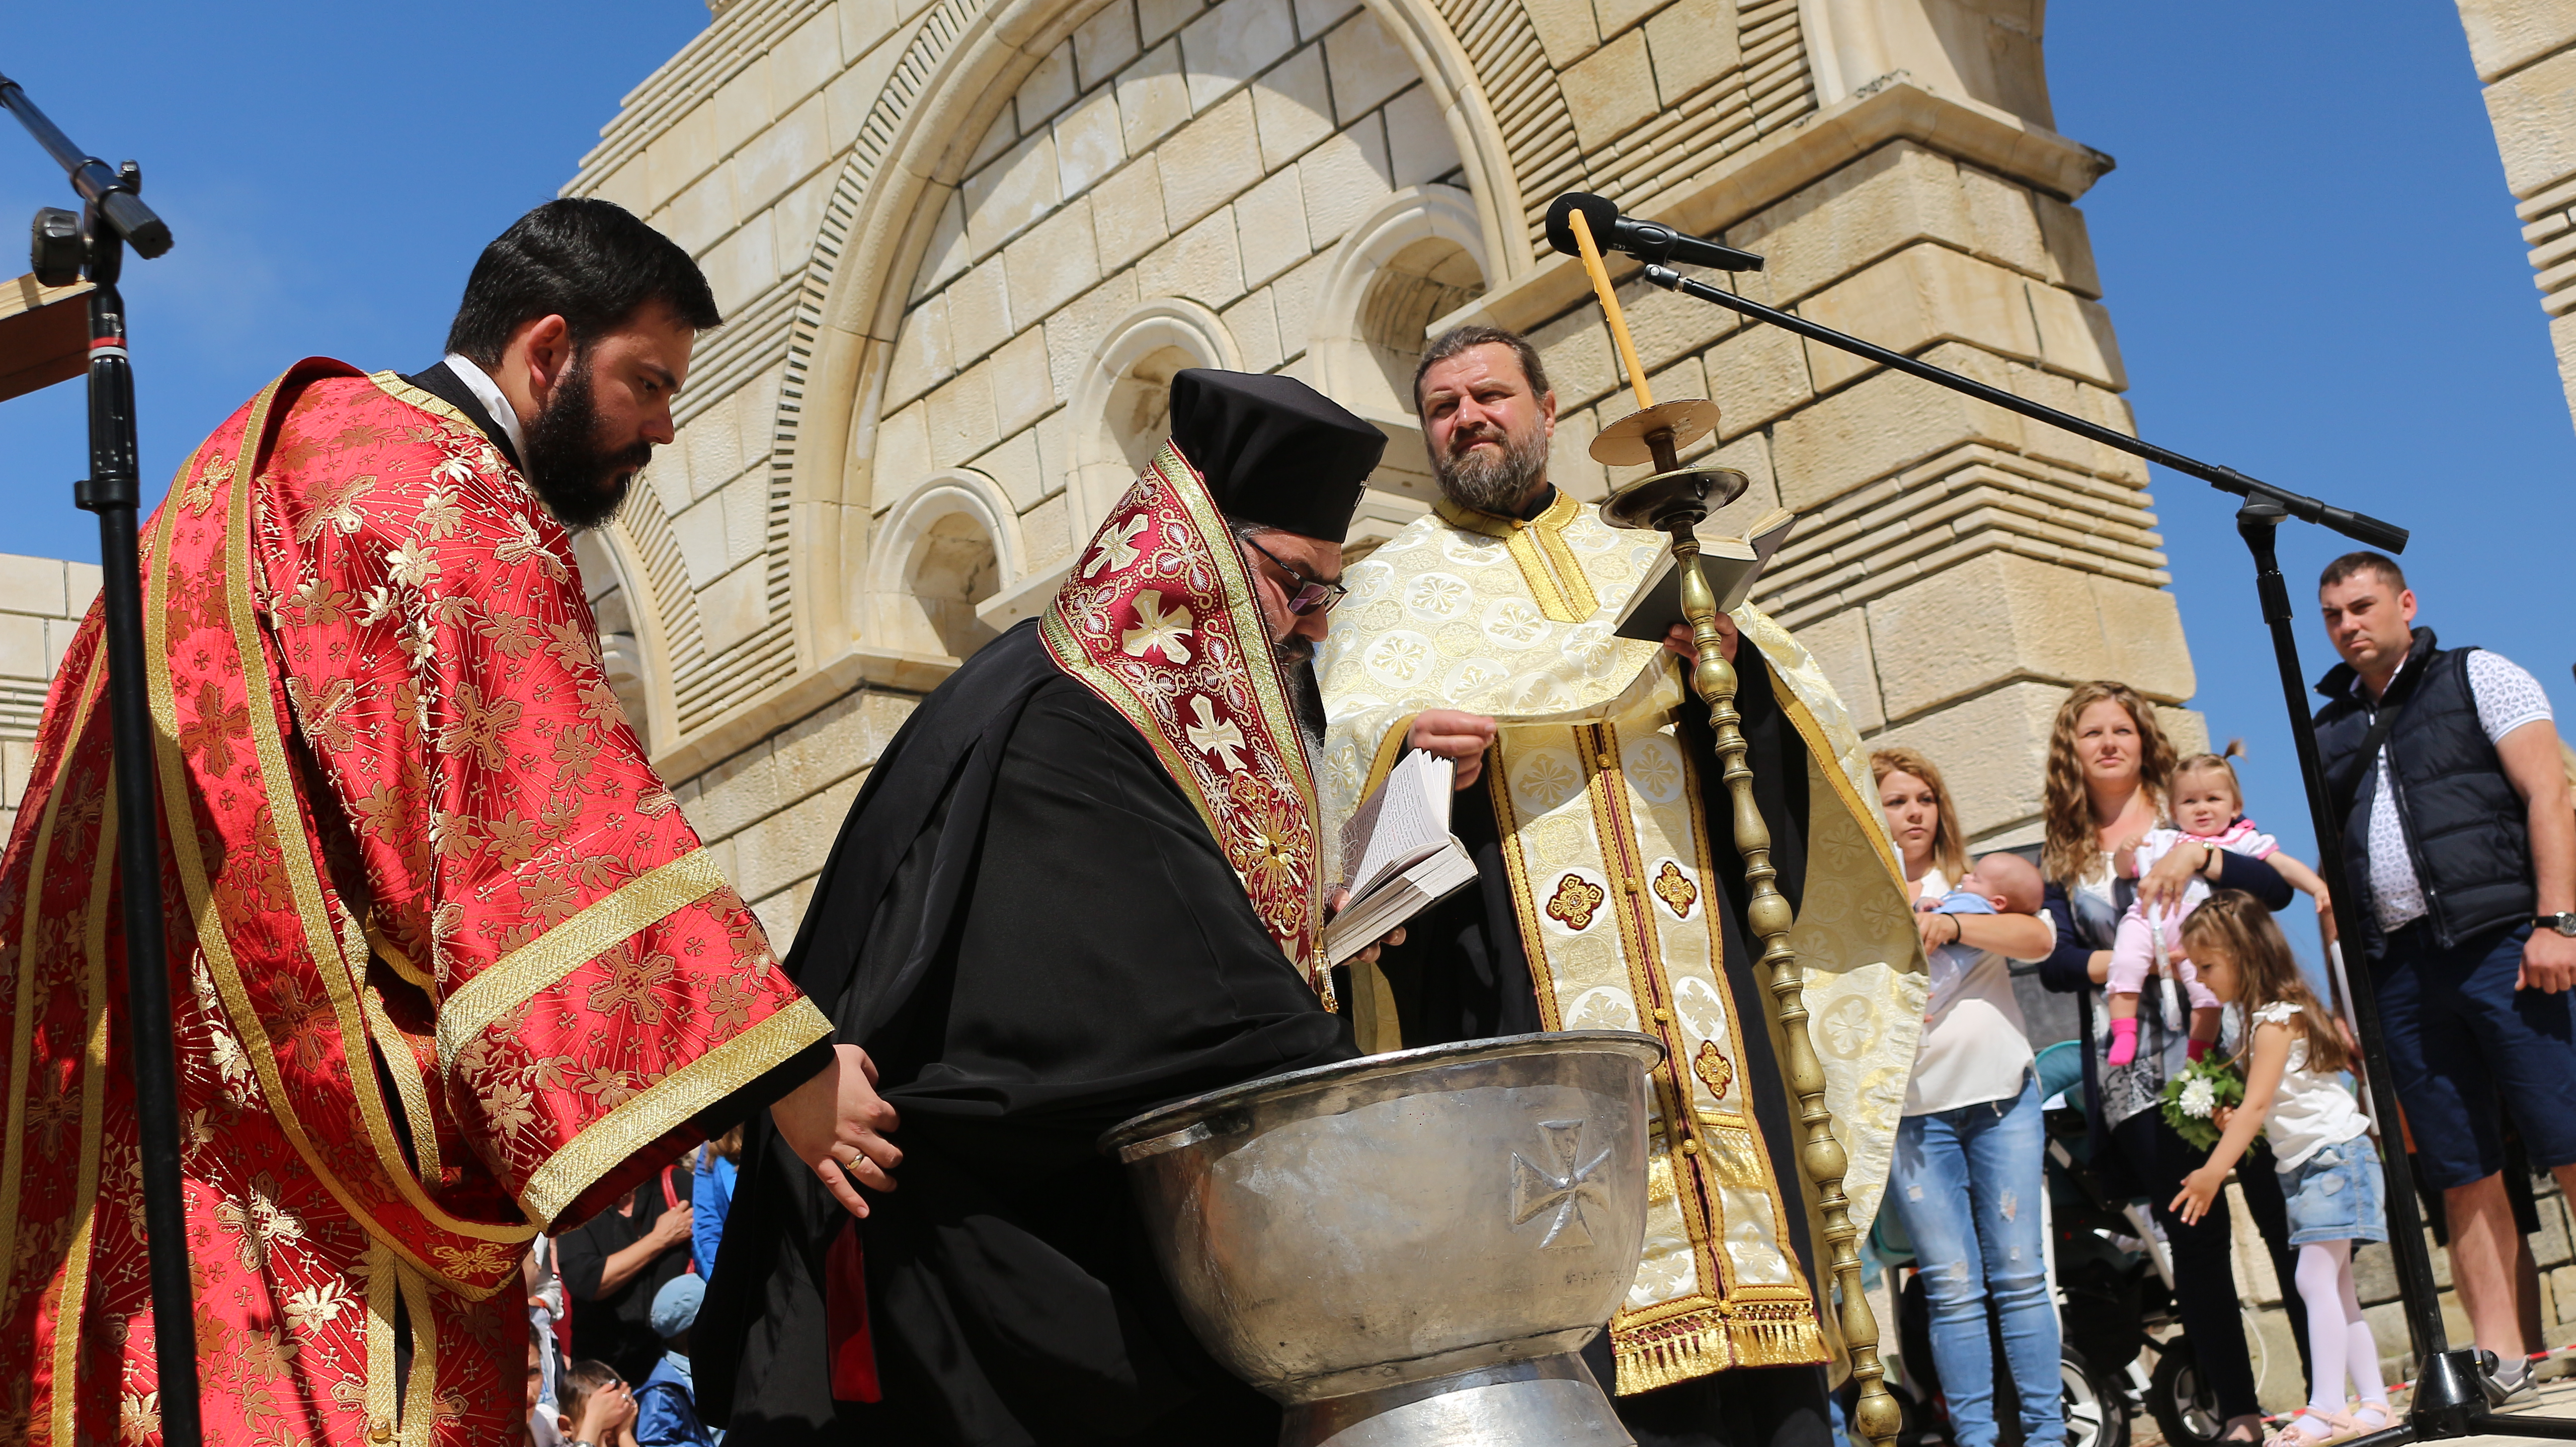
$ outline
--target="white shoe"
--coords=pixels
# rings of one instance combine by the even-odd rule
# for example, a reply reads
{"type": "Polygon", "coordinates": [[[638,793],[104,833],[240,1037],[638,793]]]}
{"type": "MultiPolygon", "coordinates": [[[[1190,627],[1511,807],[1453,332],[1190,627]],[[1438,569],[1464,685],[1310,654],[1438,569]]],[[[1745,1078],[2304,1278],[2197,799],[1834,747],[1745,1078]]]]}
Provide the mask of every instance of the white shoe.
{"type": "Polygon", "coordinates": [[[2510,1378],[2504,1373],[2503,1364],[2495,1353],[2481,1350],[2478,1355],[2481,1368],[2481,1384],[2491,1408],[2500,1410],[2512,1403],[2536,1392],[2536,1384],[2529,1361],[2517,1360],[2513,1365],[2517,1370],[2510,1378]]]}

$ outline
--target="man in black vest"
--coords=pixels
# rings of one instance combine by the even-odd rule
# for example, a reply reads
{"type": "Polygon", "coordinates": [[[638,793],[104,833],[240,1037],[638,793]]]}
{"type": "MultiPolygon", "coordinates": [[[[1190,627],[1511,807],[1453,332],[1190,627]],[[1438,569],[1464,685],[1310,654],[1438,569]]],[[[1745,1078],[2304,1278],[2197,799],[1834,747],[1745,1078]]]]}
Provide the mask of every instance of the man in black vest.
{"type": "Polygon", "coordinates": [[[2432,629],[2412,627],[2418,603],[2392,558],[2358,551],[2329,564],[2319,583],[2325,626],[2343,662],[2316,686],[2327,701],[2315,718],[2330,790],[2341,810],[2348,869],[2378,990],[2391,1068],[2425,1179],[2443,1190],[2458,1289],[2481,1346],[2496,1355],[2486,1390],[2498,1405],[2531,1389],[2512,1283],[2515,1226],[2500,1172],[2504,1156],[2493,1105],[2501,1097],[2537,1163],[2551,1166],[2571,1200],[2576,1193],[2576,1048],[2568,992],[2576,983],[2576,823],[2548,698],[2531,674],[2490,651],[2438,648],[2432,629]]]}

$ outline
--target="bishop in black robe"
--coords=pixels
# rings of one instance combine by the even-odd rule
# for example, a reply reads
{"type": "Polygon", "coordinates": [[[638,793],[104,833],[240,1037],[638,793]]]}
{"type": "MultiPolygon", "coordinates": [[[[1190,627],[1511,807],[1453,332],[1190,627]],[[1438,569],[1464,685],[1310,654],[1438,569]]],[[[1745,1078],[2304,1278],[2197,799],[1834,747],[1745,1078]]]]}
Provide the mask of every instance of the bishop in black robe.
{"type": "Polygon", "coordinates": [[[819,1441],[1005,1447],[1021,1444],[1259,1444],[1275,1442],[1279,1409],[1214,1363],[1185,1327],[1158,1272],[1120,1166],[1097,1148],[1107,1129],[1159,1103],[1356,1054],[1321,967],[1306,734],[1297,717],[1350,513],[1383,442],[1376,430],[1289,379],[1189,371],[1175,379],[1172,440],[1078,563],[1050,619],[1025,621],[967,661],[911,718],[871,773],[820,878],[786,968],[877,1065],[881,1094],[900,1112],[898,1190],[869,1194],[870,1216],[852,1223],[763,1123],[752,1130],[694,1355],[701,1408],[744,1447],[819,1441]],[[1130,684],[1155,667],[1179,682],[1164,714],[1130,684]]]}

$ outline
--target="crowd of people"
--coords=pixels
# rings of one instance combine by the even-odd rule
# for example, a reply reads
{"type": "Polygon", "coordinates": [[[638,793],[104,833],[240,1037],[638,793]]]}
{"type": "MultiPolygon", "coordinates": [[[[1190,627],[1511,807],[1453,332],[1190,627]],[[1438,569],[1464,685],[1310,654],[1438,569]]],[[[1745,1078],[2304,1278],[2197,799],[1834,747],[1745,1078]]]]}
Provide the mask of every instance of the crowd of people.
{"type": "Polygon", "coordinates": [[[680,1164],[662,1166],[653,1178],[583,1225],[557,1236],[536,1238],[522,1262],[530,1314],[529,1434],[538,1447],[713,1447],[723,1434],[705,1425],[696,1409],[688,1344],[722,1240],[742,1141],[738,1127],[698,1147],[680,1164]]]}
{"type": "Polygon", "coordinates": [[[2341,992],[2314,989],[2272,915],[2305,894],[2328,941],[2335,937],[2331,889],[2355,889],[2365,937],[2346,958],[2371,972],[2412,1159],[2450,1221],[2454,1271],[2499,1406],[2532,1389],[2512,1281],[2516,1234],[2503,1177],[2508,1123],[2535,1159],[2576,1187],[2576,1130],[2555,1103],[2576,1097],[2568,993],[2576,968],[2576,809],[2547,697],[2528,673],[2490,650],[2438,648],[2394,559],[2356,552],[2324,570],[2318,600],[2339,665],[2321,681],[2318,727],[2352,881],[2332,886],[2248,820],[2229,755],[2178,755],[2152,704],[2116,681],[2077,684],[2057,709],[2046,757],[2038,870],[2011,853],[1968,859],[1954,802],[1935,761],[1904,747],[1872,755],[1881,806],[1917,903],[1931,989],[1888,1200],[1914,1244],[1931,1313],[1931,1348],[1957,1442],[1982,1447],[1997,1440],[1992,1387],[1998,1361],[2015,1387],[2025,1442],[2060,1442],[2059,1319],[2044,1274],[2039,1222],[2044,1143],[2032,1044],[2009,982],[2013,961],[2078,1001],[2091,1160],[2120,1193],[2147,1200],[2170,1253],[2176,1309],[2230,1440],[2261,1440],[2262,1424],[2231,1262],[2226,1182],[2232,1174],[2277,1270],[2313,1390],[2276,1440],[2315,1447],[2388,1424],[2388,1393],[2351,1273],[2355,1245],[2388,1240],[2380,1141],[2353,1093],[2361,1058],[2341,992]],[[2170,1083],[2215,1049],[2242,1067],[2243,1101],[2210,1112],[2215,1148],[2189,1144],[2163,1109],[2170,1083]]]}

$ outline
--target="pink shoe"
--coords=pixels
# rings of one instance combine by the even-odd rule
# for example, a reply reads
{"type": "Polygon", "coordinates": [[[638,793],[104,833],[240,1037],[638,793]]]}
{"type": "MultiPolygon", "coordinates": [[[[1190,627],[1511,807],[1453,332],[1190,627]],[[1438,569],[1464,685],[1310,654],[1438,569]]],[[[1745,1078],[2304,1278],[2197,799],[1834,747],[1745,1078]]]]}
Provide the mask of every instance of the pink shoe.
{"type": "Polygon", "coordinates": [[[2302,1408],[2292,1420],[2269,1440],[2273,1447],[2324,1447],[2362,1433],[2360,1425],[2344,1414],[2320,1414],[2313,1408],[2302,1408]]]}
{"type": "Polygon", "coordinates": [[[2125,1067],[2133,1063],[2137,1050],[2137,1022],[2133,1019],[2111,1021],[2112,1040],[2106,1062],[2113,1067],[2125,1067]]]}

